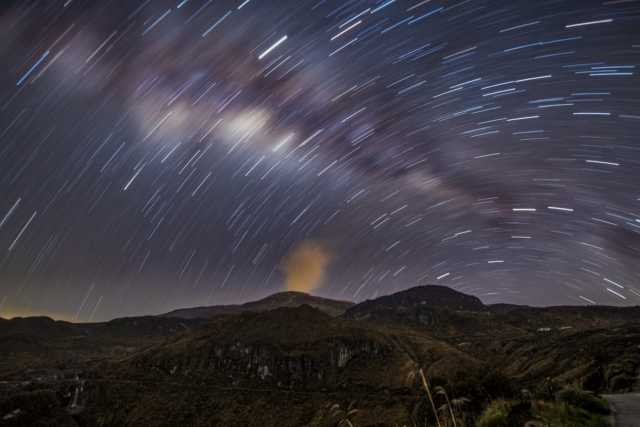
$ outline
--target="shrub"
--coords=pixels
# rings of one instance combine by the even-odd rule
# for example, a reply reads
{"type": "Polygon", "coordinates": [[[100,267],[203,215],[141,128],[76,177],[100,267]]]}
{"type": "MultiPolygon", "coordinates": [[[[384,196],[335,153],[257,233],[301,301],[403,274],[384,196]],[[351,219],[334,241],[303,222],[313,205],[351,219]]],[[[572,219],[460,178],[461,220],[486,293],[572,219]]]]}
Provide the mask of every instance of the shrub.
{"type": "Polygon", "coordinates": [[[609,380],[609,387],[611,391],[615,392],[624,391],[628,391],[632,388],[635,381],[635,378],[631,376],[623,374],[615,376],[609,380]]]}
{"type": "Polygon", "coordinates": [[[601,369],[596,369],[585,376],[582,382],[582,388],[586,390],[597,392],[603,390],[605,387],[605,380],[604,375],[601,369]]]}
{"type": "Polygon", "coordinates": [[[608,415],[610,411],[607,404],[603,400],[588,392],[574,388],[566,388],[557,393],[556,398],[557,400],[593,413],[608,415]]]}
{"type": "Polygon", "coordinates": [[[508,402],[500,399],[492,402],[489,405],[484,411],[478,421],[478,427],[510,427],[510,420],[511,404],[508,402]]]}
{"type": "Polygon", "coordinates": [[[536,406],[534,417],[540,425],[550,427],[609,427],[608,422],[604,419],[602,415],[592,413],[587,411],[565,403],[557,402],[553,403],[540,401],[536,406]]]}

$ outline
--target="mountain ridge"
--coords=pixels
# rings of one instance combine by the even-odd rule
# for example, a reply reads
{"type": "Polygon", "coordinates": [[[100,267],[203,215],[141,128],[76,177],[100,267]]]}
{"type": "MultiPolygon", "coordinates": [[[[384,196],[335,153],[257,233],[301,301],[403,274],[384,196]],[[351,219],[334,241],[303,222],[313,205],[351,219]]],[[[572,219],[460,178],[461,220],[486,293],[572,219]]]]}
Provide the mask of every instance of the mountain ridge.
{"type": "Polygon", "coordinates": [[[17,413],[14,425],[45,425],[59,413],[73,425],[211,425],[268,427],[333,426],[325,408],[357,402],[356,425],[376,427],[410,424],[417,414],[425,412],[424,397],[417,374],[422,369],[433,386],[443,386],[451,397],[466,399],[468,416],[476,416],[491,400],[503,397],[516,398],[523,388],[540,394],[548,391],[549,382],[558,387],[577,384],[588,390],[618,392],[632,389],[640,367],[640,307],[541,307],[484,305],[478,298],[444,287],[434,285],[412,288],[354,305],[350,304],[342,315],[330,315],[303,302],[328,300],[298,293],[279,294],[248,304],[255,311],[232,309],[224,315],[189,319],[167,316],[122,318],[103,323],[73,324],[43,318],[0,320],[0,417],[17,413]]]}
{"type": "Polygon", "coordinates": [[[351,301],[347,301],[325,298],[301,292],[293,291],[285,291],[269,295],[263,298],[241,304],[219,305],[208,306],[188,307],[174,310],[159,315],[159,317],[172,317],[189,319],[198,318],[209,318],[216,315],[237,314],[244,312],[254,312],[265,311],[282,307],[298,307],[304,305],[308,305],[328,314],[332,316],[338,316],[344,313],[345,310],[355,304],[351,301]]]}

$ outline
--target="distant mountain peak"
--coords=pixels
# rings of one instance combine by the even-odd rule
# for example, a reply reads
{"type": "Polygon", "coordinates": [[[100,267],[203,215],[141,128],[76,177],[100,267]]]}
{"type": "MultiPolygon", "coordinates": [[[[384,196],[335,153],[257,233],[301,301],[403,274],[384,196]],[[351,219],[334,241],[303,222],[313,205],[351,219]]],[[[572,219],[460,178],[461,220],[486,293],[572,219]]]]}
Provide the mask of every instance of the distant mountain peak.
{"type": "Polygon", "coordinates": [[[414,310],[421,307],[425,307],[436,310],[465,311],[477,312],[480,311],[486,311],[487,307],[483,304],[479,298],[459,292],[451,288],[445,286],[431,285],[424,285],[410,288],[390,295],[386,295],[372,300],[368,300],[349,308],[345,314],[346,317],[356,318],[371,317],[376,317],[375,313],[390,312],[400,312],[414,310]]]}
{"type": "Polygon", "coordinates": [[[334,317],[342,314],[355,303],[347,301],[336,300],[320,297],[297,291],[283,291],[268,296],[258,300],[236,305],[225,305],[198,307],[180,309],[161,315],[163,317],[173,317],[190,319],[195,318],[207,318],[218,315],[229,314],[237,314],[245,312],[259,312],[272,310],[285,307],[293,308],[307,305],[334,317]]]}

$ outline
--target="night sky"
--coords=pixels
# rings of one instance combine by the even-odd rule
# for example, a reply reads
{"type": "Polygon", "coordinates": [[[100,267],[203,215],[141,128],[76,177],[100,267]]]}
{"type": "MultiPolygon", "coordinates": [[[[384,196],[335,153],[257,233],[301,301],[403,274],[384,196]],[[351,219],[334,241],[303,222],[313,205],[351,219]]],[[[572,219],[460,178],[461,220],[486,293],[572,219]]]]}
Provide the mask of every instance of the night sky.
{"type": "Polygon", "coordinates": [[[120,316],[159,313],[179,307],[242,302],[287,289],[311,291],[322,296],[360,301],[421,284],[441,284],[481,297],[486,303],[638,305],[640,294],[640,1],[330,0],[113,0],[2,1],[0,24],[0,317],[40,314],[78,321],[104,320],[120,316]]]}

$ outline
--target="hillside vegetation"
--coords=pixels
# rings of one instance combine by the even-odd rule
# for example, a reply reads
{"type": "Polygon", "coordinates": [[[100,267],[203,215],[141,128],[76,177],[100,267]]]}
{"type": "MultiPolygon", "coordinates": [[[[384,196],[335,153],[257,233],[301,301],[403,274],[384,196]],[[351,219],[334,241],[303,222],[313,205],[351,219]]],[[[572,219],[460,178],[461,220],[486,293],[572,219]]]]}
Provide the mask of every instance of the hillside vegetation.
{"type": "Polygon", "coordinates": [[[55,420],[54,425],[115,425],[334,426],[422,426],[426,425],[485,426],[520,425],[529,420],[548,424],[598,426],[607,408],[598,406],[597,393],[629,391],[633,386],[640,368],[640,308],[586,307],[535,308],[507,305],[487,306],[475,297],[437,286],[424,286],[357,304],[322,300],[323,310],[306,303],[316,297],[280,294],[234,313],[151,317],[120,319],[105,323],[73,324],[42,318],[0,320],[0,337],[4,355],[0,364],[0,425],[22,425],[55,420]],[[341,315],[325,307],[344,307],[341,315]],[[552,424],[553,417],[566,424],[552,424]]]}

